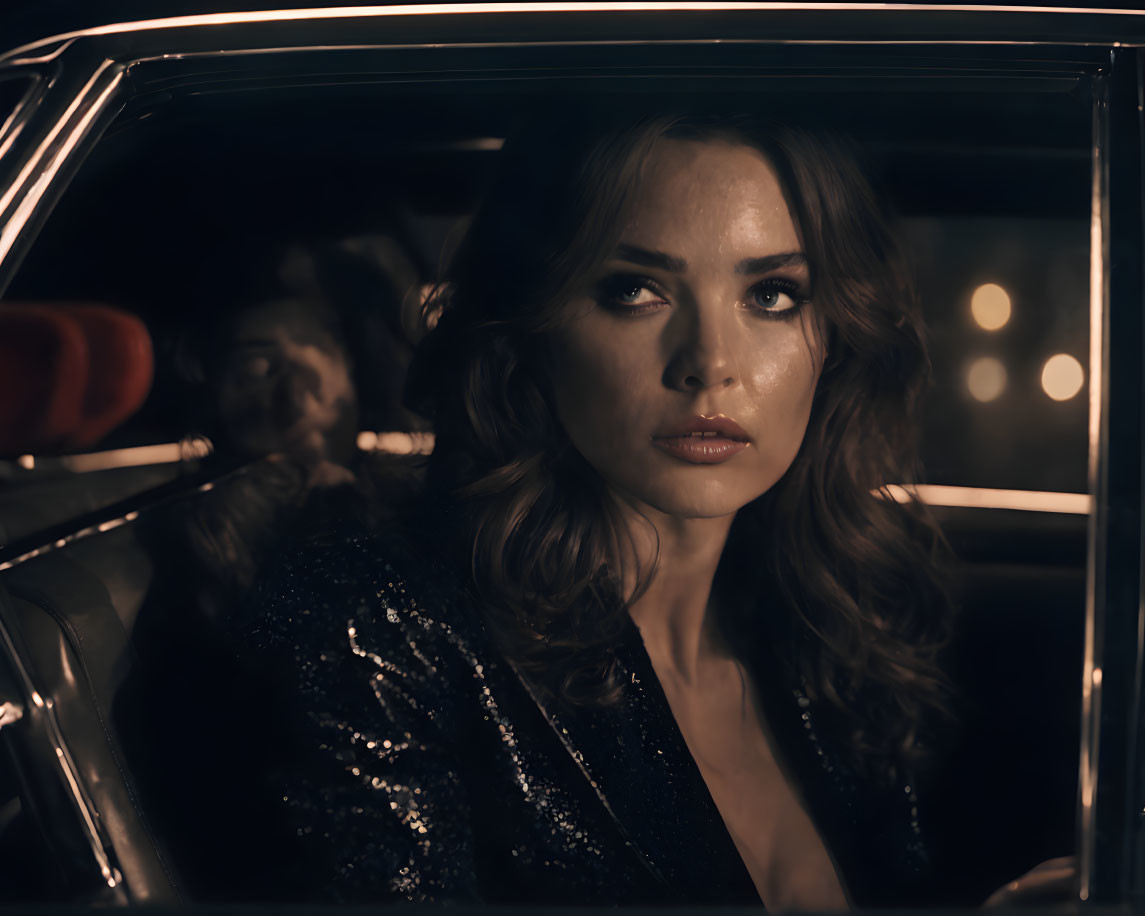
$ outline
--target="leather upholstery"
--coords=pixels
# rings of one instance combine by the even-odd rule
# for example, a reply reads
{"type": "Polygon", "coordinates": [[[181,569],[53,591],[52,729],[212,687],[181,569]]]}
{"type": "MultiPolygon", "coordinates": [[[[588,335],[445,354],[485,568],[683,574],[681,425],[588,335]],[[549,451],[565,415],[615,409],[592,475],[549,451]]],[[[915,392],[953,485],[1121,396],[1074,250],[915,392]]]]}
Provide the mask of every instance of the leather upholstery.
{"type": "MultiPolygon", "coordinates": [[[[100,551],[87,550],[96,568],[85,565],[65,551],[57,551],[21,565],[0,576],[0,618],[45,705],[28,704],[25,721],[4,730],[21,760],[23,774],[34,784],[25,788],[47,805],[50,835],[64,846],[56,851],[66,857],[65,868],[100,872],[91,848],[84,848],[85,827],[73,808],[67,824],[69,788],[55,753],[50,719],[54,719],[65,750],[74,762],[80,791],[96,813],[95,826],[124,882],[118,893],[131,902],[161,903],[179,900],[178,883],[143,812],[111,721],[112,702],[132,663],[132,653],[121,613],[130,615],[130,609],[117,609],[100,576],[108,575],[115,561],[127,565],[140,558],[138,547],[131,551],[132,533],[126,528],[96,538],[100,551]],[[108,568],[98,568],[100,555],[108,568]]],[[[133,567],[146,576],[146,565],[133,567]]]]}

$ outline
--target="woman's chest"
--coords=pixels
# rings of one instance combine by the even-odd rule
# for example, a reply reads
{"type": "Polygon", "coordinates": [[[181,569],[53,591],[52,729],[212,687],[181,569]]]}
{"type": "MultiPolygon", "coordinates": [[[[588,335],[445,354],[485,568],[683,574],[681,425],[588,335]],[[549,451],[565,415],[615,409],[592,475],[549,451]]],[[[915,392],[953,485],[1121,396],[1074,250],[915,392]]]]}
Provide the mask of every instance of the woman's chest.
{"type": "Polygon", "coordinates": [[[846,788],[808,729],[804,699],[788,695],[786,704],[769,695],[768,711],[777,733],[779,751],[774,753],[763,728],[745,729],[733,702],[719,702],[676,717],[647,656],[635,648],[621,656],[624,689],[619,701],[606,707],[562,707],[530,689],[528,681],[503,664],[487,664],[480,684],[457,684],[459,694],[472,691],[476,704],[463,732],[464,762],[460,776],[470,791],[478,867],[488,899],[510,901],[509,888],[531,888],[525,897],[575,903],[617,902],[642,903],[751,904],[763,897],[779,908],[791,900],[814,900],[817,907],[842,906],[841,873],[858,903],[877,901],[908,874],[900,874],[897,807],[881,808],[877,824],[851,804],[853,791],[846,788]],[[837,854],[839,869],[834,869],[826,848],[837,854]],[[798,774],[798,788],[783,766],[798,774]],[[827,900],[813,896],[827,888],[827,900]]]}
{"type": "Polygon", "coordinates": [[[731,663],[727,677],[714,677],[703,684],[687,687],[666,683],[665,695],[685,743],[762,900],[771,909],[839,909],[848,905],[843,885],[823,839],[812,820],[793,777],[781,761],[761,709],[742,669],[731,663]]]}
{"type": "Polygon", "coordinates": [[[465,725],[466,764],[459,775],[471,805],[478,870],[485,899],[510,903],[516,899],[585,904],[759,904],[755,889],[665,706],[645,701],[642,676],[632,680],[620,703],[607,707],[565,707],[547,702],[498,665],[485,668],[490,693],[484,696],[481,716],[473,715],[465,725]]]}

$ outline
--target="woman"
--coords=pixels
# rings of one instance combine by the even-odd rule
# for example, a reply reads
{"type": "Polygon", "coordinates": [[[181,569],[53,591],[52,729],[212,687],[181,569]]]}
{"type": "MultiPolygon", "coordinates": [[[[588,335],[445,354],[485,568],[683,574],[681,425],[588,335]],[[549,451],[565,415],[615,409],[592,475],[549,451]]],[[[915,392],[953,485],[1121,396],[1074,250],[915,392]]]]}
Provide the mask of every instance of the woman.
{"type": "Polygon", "coordinates": [[[282,563],[253,634],[297,689],[287,722],[305,723],[283,789],[314,885],[340,900],[416,899],[542,904],[751,904],[800,909],[922,902],[932,894],[916,774],[947,701],[937,661],[948,606],[933,569],[941,537],[918,509],[881,497],[884,484],[912,479],[909,421],[927,366],[918,317],[877,201],[847,156],[806,133],[744,117],[578,114],[567,109],[532,123],[504,148],[500,174],[455,256],[439,297],[440,320],[416,359],[410,384],[436,422],[437,440],[423,512],[399,537],[341,531],[313,540],[282,563]]]}

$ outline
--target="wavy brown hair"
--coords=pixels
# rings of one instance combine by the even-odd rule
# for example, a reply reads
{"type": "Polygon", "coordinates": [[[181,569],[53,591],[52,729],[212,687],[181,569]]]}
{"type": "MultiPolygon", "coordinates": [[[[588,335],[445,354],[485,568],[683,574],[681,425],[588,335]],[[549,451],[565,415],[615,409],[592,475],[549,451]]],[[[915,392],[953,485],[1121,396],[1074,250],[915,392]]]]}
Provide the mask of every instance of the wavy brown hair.
{"type": "MultiPolygon", "coordinates": [[[[914,414],[930,368],[909,276],[879,201],[843,144],[814,132],[742,114],[685,113],[633,116],[628,111],[562,110],[530,119],[505,145],[499,170],[433,301],[441,317],[415,358],[408,389],[434,421],[438,437],[428,479],[471,574],[471,584],[508,656],[553,694],[569,702],[608,703],[618,694],[613,657],[633,594],[622,591],[625,533],[599,476],[574,449],[556,417],[543,360],[544,339],[614,247],[649,153],[666,138],[729,139],[756,147],[768,158],[780,180],[811,266],[813,298],[825,326],[830,354],[818,384],[805,440],[792,465],[777,485],[738,514],[715,583],[732,609],[720,623],[727,633],[774,642],[791,670],[860,760],[901,761],[916,756],[919,728],[948,702],[936,657],[945,637],[948,601],[936,569],[944,542],[920,505],[887,499],[886,484],[917,480],[914,414]]],[[[642,570],[635,578],[645,584],[655,570],[642,570]]]]}

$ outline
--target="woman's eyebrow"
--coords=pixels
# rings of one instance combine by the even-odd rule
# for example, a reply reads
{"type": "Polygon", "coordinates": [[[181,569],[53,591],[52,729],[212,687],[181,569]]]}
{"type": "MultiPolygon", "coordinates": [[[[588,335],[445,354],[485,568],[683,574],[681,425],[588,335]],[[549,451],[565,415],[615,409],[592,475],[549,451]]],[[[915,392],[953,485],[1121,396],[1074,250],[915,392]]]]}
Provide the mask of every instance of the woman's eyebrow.
{"type": "Polygon", "coordinates": [[[776,269],[786,267],[806,266],[808,262],[806,257],[801,251],[776,254],[757,258],[746,259],[738,263],[735,271],[740,274],[753,274],[764,273],[776,269]]]}
{"type": "MultiPolygon", "coordinates": [[[[614,256],[626,261],[675,273],[683,273],[687,268],[687,263],[684,259],[656,250],[651,250],[623,243],[619,243],[616,248],[614,256]]],[[[736,273],[747,275],[763,273],[779,268],[808,265],[807,258],[801,251],[774,254],[756,258],[745,259],[736,265],[736,273]]]]}
{"type": "Polygon", "coordinates": [[[636,246],[621,243],[616,246],[615,257],[645,266],[652,267],[675,273],[681,273],[685,271],[687,266],[685,260],[660,251],[644,249],[636,246]]]}

